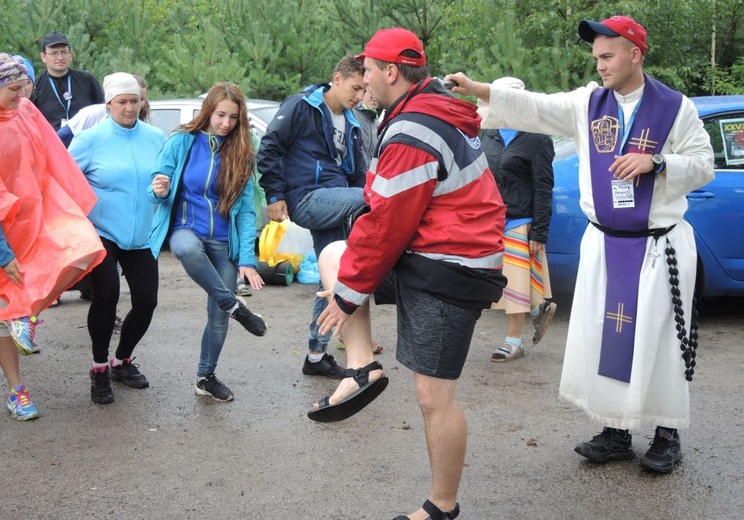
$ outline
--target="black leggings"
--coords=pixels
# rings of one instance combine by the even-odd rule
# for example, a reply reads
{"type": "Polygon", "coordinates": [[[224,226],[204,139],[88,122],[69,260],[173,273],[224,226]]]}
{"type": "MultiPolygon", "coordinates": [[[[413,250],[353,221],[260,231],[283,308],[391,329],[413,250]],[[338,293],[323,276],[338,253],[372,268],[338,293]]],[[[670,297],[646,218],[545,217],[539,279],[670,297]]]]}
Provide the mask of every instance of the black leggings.
{"type": "Polygon", "coordinates": [[[135,347],[147,331],[157,304],[158,280],[158,265],[150,249],[132,250],[121,249],[113,242],[105,238],[100,238],[107,252],[106,258],[90,274],[93,292],[93,296],[88,315],[88,329],[92,342],[93,359],[97,363],[108,362],[109,346],[114,327],[120,291],[120,278],[117,267],[117,261],[121,266],[130,290],[132,308],[123,321],[118,347],[115,354],[118,359],[130,358],[135,347]]]}

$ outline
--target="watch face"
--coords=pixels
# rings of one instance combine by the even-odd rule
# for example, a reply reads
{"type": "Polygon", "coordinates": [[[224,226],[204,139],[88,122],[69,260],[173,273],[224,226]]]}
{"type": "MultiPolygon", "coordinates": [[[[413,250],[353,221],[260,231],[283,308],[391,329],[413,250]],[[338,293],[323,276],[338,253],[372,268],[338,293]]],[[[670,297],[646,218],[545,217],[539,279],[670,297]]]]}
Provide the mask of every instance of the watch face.
{"type": "Polygon", "coordinates": [[[651,159],[653,164],[656,166],[658,166],[662,164],[663,162],[663,158],[662,156],[658,154],[654,154],[651,159]]]}

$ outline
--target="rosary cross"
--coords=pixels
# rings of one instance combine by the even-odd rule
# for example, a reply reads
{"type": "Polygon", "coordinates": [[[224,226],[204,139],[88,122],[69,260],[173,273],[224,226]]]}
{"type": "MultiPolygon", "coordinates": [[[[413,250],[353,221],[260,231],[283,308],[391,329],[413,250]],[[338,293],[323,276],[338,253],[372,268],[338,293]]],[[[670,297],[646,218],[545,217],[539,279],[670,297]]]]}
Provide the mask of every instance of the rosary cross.
{"type": "Polygon", "coordinates": [[[656,248],[654,250],[649,253],[649,255],[652,259],[652,268],[656,266],[655,265],[656,259],[660,257],[661,255],[656,248]]]}

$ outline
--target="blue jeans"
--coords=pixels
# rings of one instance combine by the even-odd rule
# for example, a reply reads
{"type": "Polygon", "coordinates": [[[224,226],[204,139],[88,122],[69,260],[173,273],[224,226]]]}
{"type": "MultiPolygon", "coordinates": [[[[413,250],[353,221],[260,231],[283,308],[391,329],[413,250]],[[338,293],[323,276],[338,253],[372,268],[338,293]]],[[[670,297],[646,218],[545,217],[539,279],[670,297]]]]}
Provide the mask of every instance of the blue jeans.
{"type": "MultiPolygon", "coordinates": [[[[362,188],[321,188],[309,192],[296,206],[291,215],[292,221],[311,232],[315,254],[319,258],[321,251],[330,243],[347,238],[346,222],[348,217],[365,204],[362,188]]],[[[327,299],[316,297],[313,308],[312,320],[309,327],[310,331],[308,342],[310,352],[325,352],[332,333],[324,335],[319,334],[316,322],[318,318],[327,305],[327,299]]],[[[318,290],[322,290],[321,284],[318,290]]]]}
{"type": "Polygon", "coordinates": [[[210,239],[203,239],[188,229],[180,229],[172,232],[169,243],[171,252],[182,264],[186,272],[208,295],[207,308],[207,323],[203,332],[197,376],[202,377],[215,373],[216,366],[227,335],[230,316],[228,311],[238,302],[234,294],[238,271],[237,265],[229,259],[228,243],[210,239]]]}

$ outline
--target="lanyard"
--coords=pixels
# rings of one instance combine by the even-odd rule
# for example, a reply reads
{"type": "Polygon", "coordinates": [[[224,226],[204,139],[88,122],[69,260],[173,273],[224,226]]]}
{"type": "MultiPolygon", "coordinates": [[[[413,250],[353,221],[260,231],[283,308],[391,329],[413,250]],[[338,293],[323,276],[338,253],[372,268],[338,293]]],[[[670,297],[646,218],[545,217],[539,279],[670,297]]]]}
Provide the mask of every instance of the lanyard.
{"type": "Polygon", "coordinates": [[[620,125],[620,133],[622,136],[621,146],[619,151],[621,155],[627,140],[636,115],[639,109],[642,100],[641,98],[636,105],[630,117],[627,127],[625,126],[624,121],[624,112],[622,108],[618,102],[618,117],[620,125]]]}
{"type": "Polygon", "coordinates": [[[71,82],[70,77],[68,74],[67,83],[67,89],[66,94],[70,97],[66,97],[67,103],[66,107],[59,95],[53,80],[52,78],[48,76],[49,81],[52,89],[56,97],[61,105],[66,112],[66,119],[69,119],[69,115],[72,97],[71,92],[71,82]]]}

